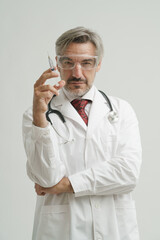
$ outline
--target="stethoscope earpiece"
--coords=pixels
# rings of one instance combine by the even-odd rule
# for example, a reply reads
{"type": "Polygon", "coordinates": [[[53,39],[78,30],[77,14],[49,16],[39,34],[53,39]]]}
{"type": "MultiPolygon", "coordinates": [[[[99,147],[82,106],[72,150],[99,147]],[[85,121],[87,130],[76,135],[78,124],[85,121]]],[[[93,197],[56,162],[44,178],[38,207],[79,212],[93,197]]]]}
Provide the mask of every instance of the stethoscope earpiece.
{"type": "Polygon", "coordinates": [[[108,116],[108,118],[111,123],[113,123],[117,122],[119,118],[118,119],[118,115],[117,112],[116,112],[112,110],[112,112],[111,110],[108,116]]]}

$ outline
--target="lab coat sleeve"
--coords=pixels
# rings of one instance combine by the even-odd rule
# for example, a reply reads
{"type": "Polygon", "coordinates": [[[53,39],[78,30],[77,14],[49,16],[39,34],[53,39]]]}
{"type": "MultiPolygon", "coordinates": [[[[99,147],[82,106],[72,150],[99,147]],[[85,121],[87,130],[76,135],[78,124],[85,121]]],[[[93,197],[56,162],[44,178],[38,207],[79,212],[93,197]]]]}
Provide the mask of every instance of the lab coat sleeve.
{"type": "Polygon", "coordinates": [[[32,122],[32,109],[30,108],[24,113],[23,118],[23,135],[24,145],[27,157],[27,162],[26,166],[28,175],[31,180],[41,186],[46,187],[50,187],[56,184],[64,177],[66,172],[65,167],[63,163],[60,159],[57,140],[55,132],[50,124],[44,128],[36,127],[32,122]]]}
{"type": "Polygon", "coordinates": [[[133,110],[129,104],[124,101],[121,107],[120,116],[120,124],[118,144],[116,148],[116,152],[112,159],[102,159],[103,161],[92,167],[85,170],[69,176],[69,179],[71,183],[75,193],[75,197],[78,197],[86,195],[101,195],[122,194],[130,192],[134,189],[138,181],[141,163],[141,145],[139,131],[138,122],[135,114],[133,110]]]}

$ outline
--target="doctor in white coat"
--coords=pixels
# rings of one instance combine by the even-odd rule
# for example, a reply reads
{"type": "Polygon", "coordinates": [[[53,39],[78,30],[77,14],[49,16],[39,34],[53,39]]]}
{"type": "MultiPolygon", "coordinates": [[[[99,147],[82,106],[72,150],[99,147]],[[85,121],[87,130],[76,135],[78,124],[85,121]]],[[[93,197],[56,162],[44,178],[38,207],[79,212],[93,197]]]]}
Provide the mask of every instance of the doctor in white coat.
{"type": "Polygon", "coordinates": [[[23,130],[24,144],[27,156],[27,173],[29,177],[35,184],[35,188],[37,195],[37,200],[33,233],[33,240],[139,240],[139,236],[136,217],[135,204],[131,193],[134,189],[137,183],[139,176],[141,161],[141,146],[137,118],[131,106],[126,101],[113,97],[109,97],[114,110],[118,115],[117,121],[110,121],[110,109],[106,100],[93,84],[96,73],[100,70],[103,53],[103,45],[101,39],[98,34],[82,27],[77,27],[62,34],[58,39],[56,43],[56,57],[58,73],[49,69],[43,73],[34,86],[34,92],[33,107],[29,109],[24,113],[23,120],[23,130]],[[85,116],[84,120],[71,102],[75,99],[81,100],[84,99],[88,102],[84,108],[85,116]],[[44,84],[47,79],[57,77],[59,73],[62,80],[58,84],[53,86],[44,84]],[[46,116],[49,102],[53,111],[49,115],[50,122],[47,121],[46,116]],[[65,121],[64,123],[58,113],[61,113],[65,121]]]}

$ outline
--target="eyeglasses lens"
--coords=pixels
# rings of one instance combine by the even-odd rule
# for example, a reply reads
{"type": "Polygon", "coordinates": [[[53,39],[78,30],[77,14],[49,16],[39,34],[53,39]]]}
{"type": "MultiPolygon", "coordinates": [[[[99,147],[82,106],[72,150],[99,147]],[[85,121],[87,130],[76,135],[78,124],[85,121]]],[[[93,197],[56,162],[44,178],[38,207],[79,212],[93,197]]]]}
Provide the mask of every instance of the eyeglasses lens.
{"type": "Polygon", "coordinates": [[[95,68],[97,64],[96,57],[92,57],[81,59],[77,61],[78,60],[74,61],[73,59],[66,56],[59,56],[58,60],[58,64],[60,68],[67,70],[73,69],[74,68],[76,63],[78,62],[80,64],[81,68],[85,70],[89,70],[95,68]]]}

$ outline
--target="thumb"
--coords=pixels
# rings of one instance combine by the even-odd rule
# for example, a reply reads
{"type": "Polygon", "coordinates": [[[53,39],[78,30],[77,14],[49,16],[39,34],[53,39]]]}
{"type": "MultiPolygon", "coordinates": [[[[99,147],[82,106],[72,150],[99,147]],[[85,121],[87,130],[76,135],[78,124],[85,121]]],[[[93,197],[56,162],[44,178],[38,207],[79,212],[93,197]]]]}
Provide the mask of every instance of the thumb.
{"type": "Polygon", "coordinates": [[[62,80],[60,81],[56,84],[55,83],[54,88],[56,88],[58,90],[62,88],[63,86],[64,88],[65,82],[66,81],[62,80]]]}
{"type": "Polygon", "coordinates": [[[41,187],[40,192],[43,196],[44,195],[47,193],[47,188],[45,188],[41,187]]]}

